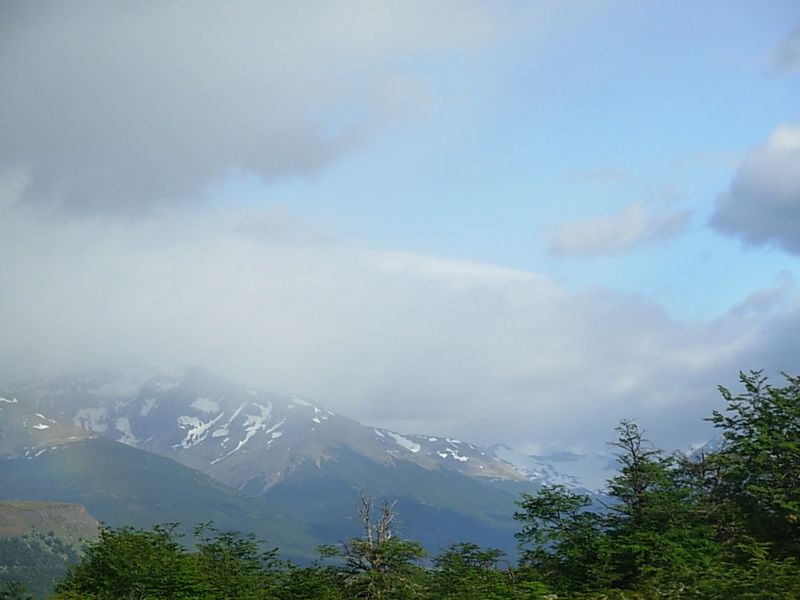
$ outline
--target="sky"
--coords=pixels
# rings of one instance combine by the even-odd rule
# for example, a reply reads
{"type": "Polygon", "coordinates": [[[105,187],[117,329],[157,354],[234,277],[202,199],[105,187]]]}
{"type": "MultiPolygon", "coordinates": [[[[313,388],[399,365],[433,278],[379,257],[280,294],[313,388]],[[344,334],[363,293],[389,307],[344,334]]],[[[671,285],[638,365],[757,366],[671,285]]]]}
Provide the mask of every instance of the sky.
{"type": "Polygon", "coordinates": [[[526,453],[605,451],[620,419],[635,419],[655,445],[672,451],[700,443],[715,433],[703,419],[724,408],[718,384],[737,392],[739,371],[760,370],[779,386],[782,372],[800,374],[800,6],[796,0],[565,0],[207,1],[6,1],[0,5],[0,384],[6,384],[117,364],[143,364],[169,372],[193,364],[254,387],[305,396],[339,414],[402,433],[447,436],[478,444],[504,443],[526,453]]]}

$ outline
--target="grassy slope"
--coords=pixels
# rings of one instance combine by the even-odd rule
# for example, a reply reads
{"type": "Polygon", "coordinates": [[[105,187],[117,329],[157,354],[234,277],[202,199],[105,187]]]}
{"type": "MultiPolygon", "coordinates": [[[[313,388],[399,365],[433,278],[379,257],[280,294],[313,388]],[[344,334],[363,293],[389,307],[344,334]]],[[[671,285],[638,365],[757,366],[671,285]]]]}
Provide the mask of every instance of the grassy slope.
{"type": "Polygon", "coordinates": [[[273,546],[278,546],[285,555],[299,557],[308,556],[318,543],[295,513],[266,499],[246,496],[174,461],[104,439],[90,439],[65,445],[30,459],[0,460],[0,499],[76,503],[84,505],[93,516],[111,527],[126,525],[147,528],[155,524],[173,522],[182,524],[181,530],[187,532],[200,523],[211,521],[221,530],[255,534],[273,546]]]}

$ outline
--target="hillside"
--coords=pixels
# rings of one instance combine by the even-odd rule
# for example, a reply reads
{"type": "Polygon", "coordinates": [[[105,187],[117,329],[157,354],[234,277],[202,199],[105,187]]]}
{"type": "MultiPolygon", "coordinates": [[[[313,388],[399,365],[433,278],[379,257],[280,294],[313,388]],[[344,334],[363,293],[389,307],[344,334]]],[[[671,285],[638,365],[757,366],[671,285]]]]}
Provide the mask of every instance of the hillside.
{"type": "Polygon", "coordinates": [[[43,598],[52,591],[53,584],[62,577],[70,564],[77,564],[85,543],[98,540],[99,524],[81,505],[64,503],[16,502],[0,501],[0,584],[10,581],[19,581],[37,598],[43,598]]]}

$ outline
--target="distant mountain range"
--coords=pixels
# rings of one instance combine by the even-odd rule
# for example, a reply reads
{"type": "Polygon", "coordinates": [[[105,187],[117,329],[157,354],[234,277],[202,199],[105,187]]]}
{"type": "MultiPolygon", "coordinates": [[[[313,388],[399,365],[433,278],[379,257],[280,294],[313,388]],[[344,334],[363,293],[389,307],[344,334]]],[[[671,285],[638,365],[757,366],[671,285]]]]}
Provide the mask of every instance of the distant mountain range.
{"type": "Polygon", "coordinates": [[[360,492],[396,501],[406,536],[423,543],[435,552],[451,543],[466,541],[514,552],[514,533],[520,529],[512,517],[519,494],[547,483],[562,483],[577,489],[597,490],[611,463],[606,458],[569,455],[529,458],[499,444],[487,450],[452,438],[403,434],[363,425],[302,398],[265,392],[221,379],[201,368],[188,368],[173,376],[145,368],[102,369],[38,383],[3,393],[0,402],[0,458],[0,475],[5,483],[0,499],[81,502],[98,518],[112,524],[140,525],[169,521],[208,521],[264,536],[294,556],[312,555],[315,544],[335,542],[359,533],[353,522],[353,503],[360,492]],[[600,475],[582,480],[575,471],[560,471],[562,465],[596,468],[600,475]]]}
{"type": "Polygon", "coordinates": [[[586,455],[567,451],[554,453],[544,456],[523,454],[503,444],[494,444],[487,449],[488,454],[506,464],[532,481],[545,485],[562,485],[572,490],[593,495],[602,495],[609,479],[616,474],[619,465],[613,456],[597,453],[586,455]]]}

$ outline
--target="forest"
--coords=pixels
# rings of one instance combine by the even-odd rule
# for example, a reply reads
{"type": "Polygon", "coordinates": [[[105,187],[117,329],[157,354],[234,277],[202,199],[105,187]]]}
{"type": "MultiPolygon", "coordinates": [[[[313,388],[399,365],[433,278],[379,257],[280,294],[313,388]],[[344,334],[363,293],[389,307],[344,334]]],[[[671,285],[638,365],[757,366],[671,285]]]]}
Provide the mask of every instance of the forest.
{"type": "MultiPolygon", "coordinates": [[[[613,446],[621,468],[608,484],[608,498],[602,502],[555,485],[520,497],[515,518],[520,522],[518,556],[511,557],[498,550],[467,543],[454,544],[431,557],[418,542],[403,538],[394,503],[360,494],[353,513],[360,526],[360,537],[319,548],[316,562],[300,566],[280,559],[280,551],[248,535],[216,530],[211,522],[197,526],[193,540],[182,540],[173,523],[144,530],[126,527],[102,530],[100,540],[88,546],[83,556],[56,585],[51,600],[190,599],[285,600],[313,599],[326,600],[453,600],[562,599],[567,600],[744,599],[796,600],[800,595],[800,377],[785,375],[781,386],[772,386],[759,370],[740,374],[742,389],[738,394],[719,388],[726,407],[707,418],[720,433],[720,446],[709,452],[666,452],[653,446],[635,421],[621,420],[613,446]]],[[[30,599],[24,587],[13,581],[0,588],[0,600],[30,599]]]]}

